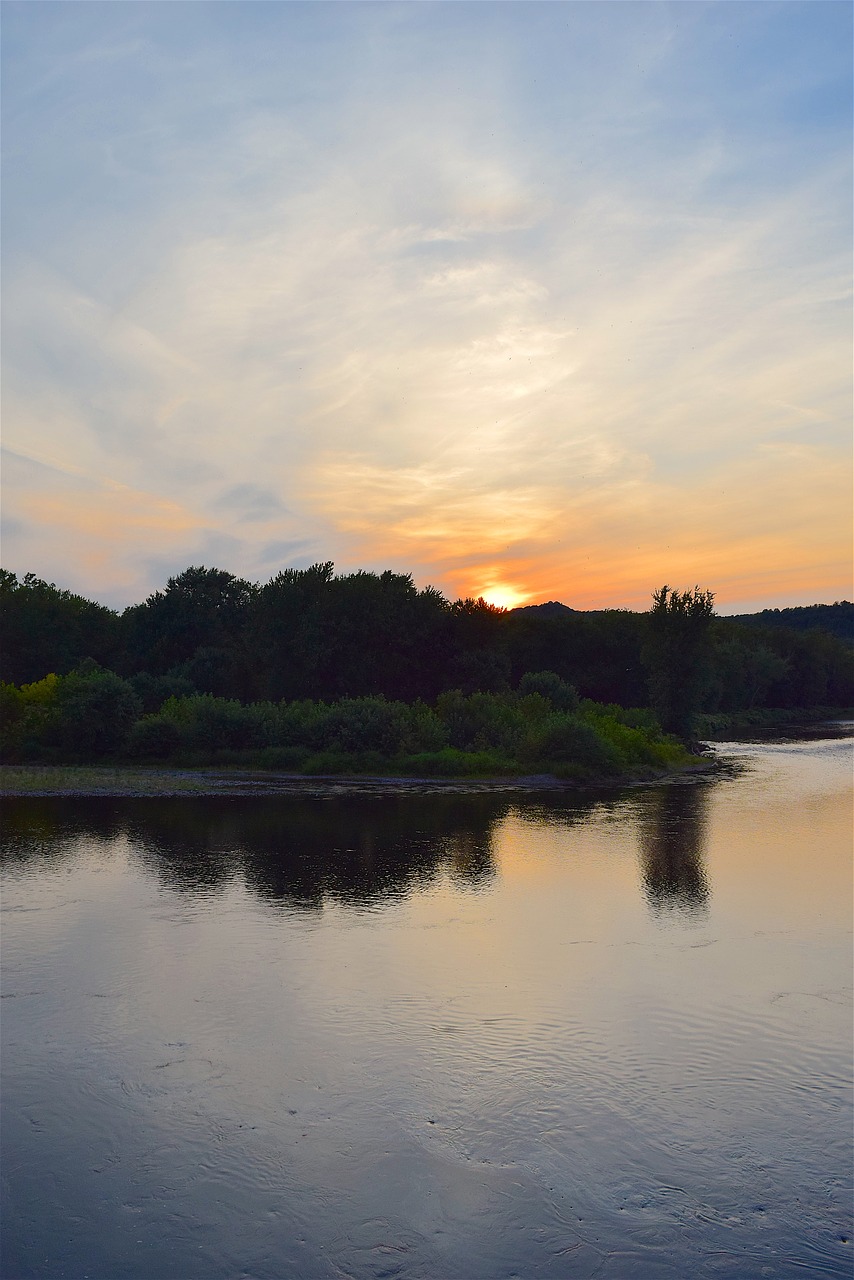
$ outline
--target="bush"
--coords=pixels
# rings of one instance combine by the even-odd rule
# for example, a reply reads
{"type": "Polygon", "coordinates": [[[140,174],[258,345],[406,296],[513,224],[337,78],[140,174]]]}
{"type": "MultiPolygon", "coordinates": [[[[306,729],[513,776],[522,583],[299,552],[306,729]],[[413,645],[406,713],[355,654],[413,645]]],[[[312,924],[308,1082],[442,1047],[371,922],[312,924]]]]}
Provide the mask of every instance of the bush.
{"type": "Polygon", "coordinates": [[[342,699],[328,709],[324,731],[325,744],[331,749],[347,752],[375,751],[386,755],[408,754],[414,751],[441,747],[446,739],[442,725],[431,710],[419,702],[411,706],[398,702],[388,702],[382,697],[365,697],[354,699],[342,699]]]}
{"type": "Polygon", "coordinates": [[[142,672],[130,677],[129,682],[142,703],[143,712],[147,715],[158,712],[169,697],[192,697],[197,691],[189,680],[179,675],[169,674],[161,676],[153,675],[147,672],[142,672]]]}
{"type": "Polygon", "coordinates": [[[542,723],[532,727],[522,747],[521,756],[529,761],[544,766],[569,763],[591,773],[611,774],[618,769],[619,757],[612,744],[602,738],[591,725],[574,715],[555,713],[542,723]]]}
{"type": "Polygon", "coordinates": [[[303,773],[311,775],[342,775],[366,773],[382,773],[388,771],[388,760],[379,753],[371,752],[355,754],[340,751],[328,750],[313,755],[303,762],[303,773]]]}
{"type": "Polygon", "coordinates": [[[127,753],[135,758],[166,760],[180,749],[183,743],[181,732],[176,722],[161,715],[148,715],[137,721],[131,728],[127,741],[127,753]]]}
{"type": "Polygon", "coordinates": [[[244,704],[208,694],[167,697],[158,712],[140,716],[141,702],[129,683],[91,663],[67,677],[50,676],[33,685],[0,689],[4,718],[3,757],[9,760],[95,759],[125,752],[135,759],[299,770],[312,774],[371,773],[437,776],[505,775],[527,770],[588,779],[642,766],[660,768],[684,762],[684,752],[674,740],[664,737],[650,713],[584,701],[577,713],[557,709],[553,699],[575,700],[574,690],[551,672],[528,673],[516,694],[446,692],[438,698],[435,710],[420,702],[408,704],[377,697],[346,698],[331,704],[310,701],[244,704]]]}
{"type": "Polygon", "coordinates": [[[59,728],[60,724],[59,697],[64,678],[51,673],[39,681],[17,687],[4,683],[0,701],[2,740],[2,758],[7,761],[35,761],[53,758],[59,747],[59,728]]]}
{"type": "Polygon", "coordinates": [[[326,730],[329,708],[325,703],[306,700],[277,703],[268,718],[265,714],[264,720],[268,727],[267,745],[283,748],[299,748],[304,751],[321,749],[326,740],[326,730]]]}
{"type": "Polygon", "coordinates": [[[510,695],[479,693],[465,695],[458,690],[442,694],[436,701],[437,715],[446,732],[449,745],[463,751],[482,751],[494,748],[513,754],[525,730],[525,721],[520,715],[516,700],[510,695]]]}
{"type": "Polygon", "coordinates": [[[542,671],[523,675],[519,684],[519,690],[522,695],[538,694],[549,701],[555,709],[570,712],[578,711],[579,704],[579,696],[575,687],[561,679],[554,671],[542,671]]]}
{"type": "Polygon", "coordinates": [[[256,767],[264,769],[291,771],[300,771],[306,758],[306,752],[304,748],[298,747],[289,747],[269,746],[261,749],[254,754],[253,761],[256,767]]]}
{"type": "Polygon", "coordinates": [[[21,733],[21,725],[24,715],[24,707],[20,689],[3,681],[0,685],[0,759],[7,761],[15,761],[19,757],[21,733]]]}
{"type": "Polygon", "coordinates": [[[175,724],[183,745],[194,751],[205,752],[226,749],[244,749],[261,744],[259,727],[264,712],[253,706],[244,706],[237,701],[218,698],[208,694],[200,694],[190,697],[171,697],[163,704],[159,716],[175,724]]]}
{"type": "Polygon", "coordinates": [[[110,671],[96,670],[85,674],[73,672],[62,680],[57,695],[57,734],[60,747],[70,756],[82,759],[99,758],[121,753],[131,728],[141,711],[141,702],[129,683],[110,671]]]}
{"type": "Polygon", "coordinates": [[[605,716],[621,724],[641,730],[652,738],[661,738],[663,733],[660,723],[654,711],[648,708],[626,708],[614,703],[601,703],[588,699],[582,699],[579,709],[583,718],[596,725],[599,718],[605,716]]]}

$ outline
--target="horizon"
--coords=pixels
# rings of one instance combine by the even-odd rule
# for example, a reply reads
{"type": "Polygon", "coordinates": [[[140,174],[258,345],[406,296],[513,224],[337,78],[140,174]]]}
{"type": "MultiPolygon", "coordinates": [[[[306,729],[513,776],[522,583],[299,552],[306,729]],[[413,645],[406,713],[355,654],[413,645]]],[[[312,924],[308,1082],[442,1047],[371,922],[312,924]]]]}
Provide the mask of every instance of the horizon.
{"type": "MultiPolygon", "coordinates": [[[[564,606],[573,612],[600,612],[627,609],[628,606],[604,604],[595,609],[584,609],[575,605],[569,605],[564,601],[553,598],[538,601],[534,601],[521,605],[496,605],[509,613],[515,609],[536,608],[545,604],[556,604],[564,606]]],[[[839,598],[832,601],[818,601],[812,600],[803,604],[793,605],[767,605],[755,610],[745,609],[739,610],[737,614],[747,614],[765,611],[779,611],[794,608],[807,608],[823,606],[827,607],[835,605],[853,603],[848,598],[839,598]]],[[[142,603],[147,599],[130,601],[125,604],[111,604],[106,601],[74,591],[61,583],[48,580],[35,575],[37,578],[60,591],[67,590],[79,595],[93,603],[106,607],[118,613],[142,603]]],[[[383,570],[349,569],[337,574],[333,565],[333,577],[343,577],[349,574],[362,572],[367,573],[381,572],[383,570]]],[[[179,576],[181,572],[193,568],[231,573],[229,570],[221,570],[220,566],[189,565],[178,574],[169,576],[179,576]]],[[[15,574],[19,585],[23,584],[24,574],[11,570],[7,570],[0,567],[0,572],[10,572],[15,574]]],[[[718,602],[715,597],[715,615],[720,617],[737,616],[733,613],[722,613],[717,606],[718,602]]],[[[163,591],[169,585],[165,582],[155,587],[150,595],[163,591]]],[[[257,587],[265,585],[265,581],[248,579],[242,579],[257,587]]],[[[419,584],[415,582],[416,589],[421,590],[434,585],[429,583],[419,584]]],[[[281,572],[286,572],[294,566],[283,566],[281,572]]],[[[629,610],[631,612],[643,612],[648,611],[643,609],[629,610]]],[[[449,603],[455,603],[453,598],[445,596],[449,603]]],[[[242,575],[233,574],[230,576],[241,579],[242,575]]],[[[486,600],[486,603],[495,605],[494,601],[486,600]]],[[[405,570],[396,570],[395,572],[405,573],[405,570]]]]}
{"type": "Polygon", "coordinates": [[[331,558],[339,573],[393,569],[452,598],[475,596],[509,608],[557,600],[577,609],[645,609],[657,584],[711,588],[722,616],[851,598],[852,9],[845,3],[382,4],[188,3],[162,6],[4,3],[3,561],[114,609],[140,602],[189,564],[218,564],[253,582],[331,558]]]}

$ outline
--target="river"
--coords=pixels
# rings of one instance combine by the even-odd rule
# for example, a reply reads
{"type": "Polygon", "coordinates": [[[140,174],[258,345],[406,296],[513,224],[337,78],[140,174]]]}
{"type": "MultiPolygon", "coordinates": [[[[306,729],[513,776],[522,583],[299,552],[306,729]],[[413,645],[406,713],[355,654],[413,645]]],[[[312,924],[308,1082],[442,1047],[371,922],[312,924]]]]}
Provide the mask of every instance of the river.
{"type": "Polygon", "coordinates": [[[852,740],[719,745],[722,771],[697,781],[597,796],[466,792],[149,799],[23,799],[6,801],[2,879],[2,1280],[249,1280],[397,1277],[424,1280],[848,1277],[851,1273],[852,740]]]}

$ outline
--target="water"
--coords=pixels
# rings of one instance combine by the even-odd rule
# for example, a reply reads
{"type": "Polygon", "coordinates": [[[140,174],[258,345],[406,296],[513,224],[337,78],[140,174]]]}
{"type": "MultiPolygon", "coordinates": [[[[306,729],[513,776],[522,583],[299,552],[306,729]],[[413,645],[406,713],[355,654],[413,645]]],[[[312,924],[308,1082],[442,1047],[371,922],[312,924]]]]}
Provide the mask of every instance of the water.
{"type": "Polygon", "coordinates": [[[851,1264],[851,741],[721,747],[732,766],[722,777],[597,799],[489,794],[7,801],[3,874],[3,1279],[185,1280],[396,1277],[434,1279],[850,1276],[851,1264]]]}

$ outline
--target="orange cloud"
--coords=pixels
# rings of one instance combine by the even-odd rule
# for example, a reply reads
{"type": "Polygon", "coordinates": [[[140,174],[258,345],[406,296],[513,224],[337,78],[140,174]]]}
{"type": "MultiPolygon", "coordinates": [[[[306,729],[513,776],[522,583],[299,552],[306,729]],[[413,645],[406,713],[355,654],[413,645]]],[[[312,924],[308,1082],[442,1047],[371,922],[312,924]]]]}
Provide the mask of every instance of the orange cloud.
{"type": "Polygon", "coordinates": [[[430,468],[386,469],[355,459],[328,459],[315,475],[314,499],[347,540],[357,561],[406,565],[453,595],[480,595],[506,606],[557,598],[578,608],[647,607],[652,589],[665,581],[685,586],[698,582],[716,591],[720,606],[736,608],[740,601],[845,595],[851,564],[839,550],[849,500],[847,476],[834,459],[817,448],[759,447],[746,462],[717,471],[690,489],[649,476],[589,485],[566,497],[544,485],[469,492],[472,473],[443,473],[430,468]]]}

